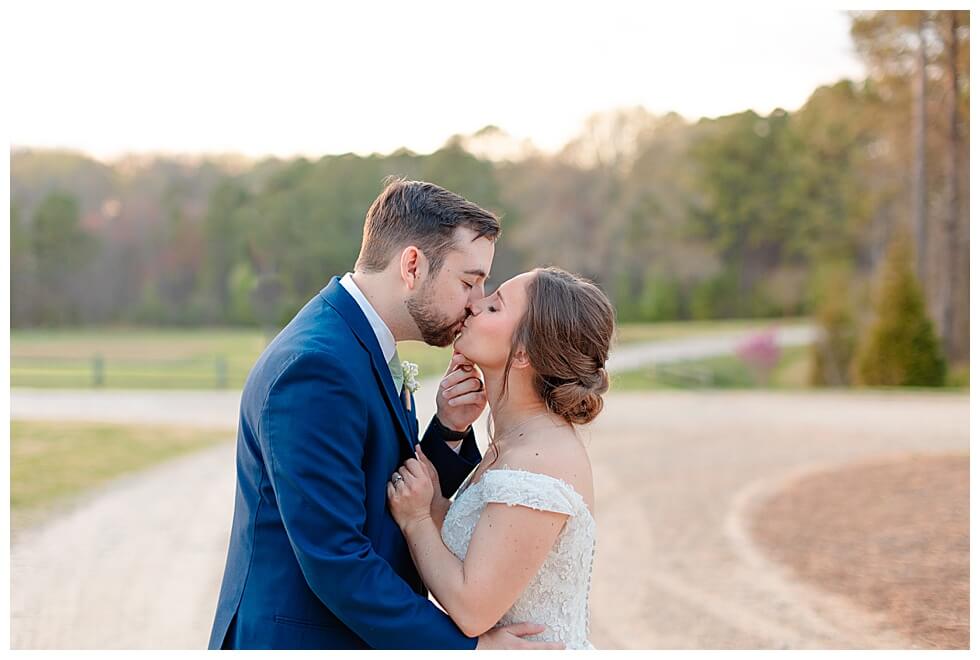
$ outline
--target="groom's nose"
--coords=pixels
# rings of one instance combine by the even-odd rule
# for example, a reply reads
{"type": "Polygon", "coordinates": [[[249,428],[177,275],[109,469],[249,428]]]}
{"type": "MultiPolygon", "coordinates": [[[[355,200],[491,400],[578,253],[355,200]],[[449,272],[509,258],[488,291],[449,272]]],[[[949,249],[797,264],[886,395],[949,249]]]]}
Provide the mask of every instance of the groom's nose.
{"type": "Polygon", "coordinates": [[[472,310],[480,300],[484,299],[484,292],[482,284],[478,284],[471,289],[466,305],[466,309],[472,313],[472,310]]]}

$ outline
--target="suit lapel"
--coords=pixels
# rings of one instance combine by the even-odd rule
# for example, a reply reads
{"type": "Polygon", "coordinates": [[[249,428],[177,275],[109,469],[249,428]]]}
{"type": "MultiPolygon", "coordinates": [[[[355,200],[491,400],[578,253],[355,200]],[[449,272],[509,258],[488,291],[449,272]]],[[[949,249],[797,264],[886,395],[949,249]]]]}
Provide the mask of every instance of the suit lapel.
{"type": "Polygon", "coordinates": [[[412,426],[409,421],[402,396],[397,392],[387,363],[384,358],[376,336],[367,319],[356,302],[341,285],[339,277],[334,277],[328,285],[321,290],[320,294],[346,321],[359,341],[369,352],[374,370],[382,383],[386,399],[410,448],[414,451],[415,438],[411,435],[412,426]]]}

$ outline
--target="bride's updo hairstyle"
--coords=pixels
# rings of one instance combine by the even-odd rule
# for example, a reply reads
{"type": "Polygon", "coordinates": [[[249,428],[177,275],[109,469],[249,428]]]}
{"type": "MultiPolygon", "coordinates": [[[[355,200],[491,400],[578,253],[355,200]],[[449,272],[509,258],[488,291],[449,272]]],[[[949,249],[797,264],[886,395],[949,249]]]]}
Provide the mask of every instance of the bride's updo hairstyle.
{"type": "Polygon", "coordinates": [[[614,332],[614,310],[607,297],[593,282],[558,268],[551,267],[537,269],[527,288],[527,308],[515,331],[509,356],[504,371],[505,384],[515,355],[522,346],[534,371],[534,388],[549,410],[574,424],[587,424],[599,414],[603,406],[602,395],[608,390],[609,381],[605,366],[614,332]]]}

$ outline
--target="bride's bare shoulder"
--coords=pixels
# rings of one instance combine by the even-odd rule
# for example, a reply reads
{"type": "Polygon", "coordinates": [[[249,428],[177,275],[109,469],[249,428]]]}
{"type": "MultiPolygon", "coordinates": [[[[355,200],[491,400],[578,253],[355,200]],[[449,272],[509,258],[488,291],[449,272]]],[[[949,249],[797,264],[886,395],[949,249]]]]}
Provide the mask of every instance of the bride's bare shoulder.
{"type": "Polygon", "coordinates": [[[508,467],[544,474],[563,480],[572,486],[591,502],[592,498],[592,469],[588,454],[578,435],[572,429],[558,429],[538,434],[516,447],[511,448],[505,455],[501,454],[501,461],[505,461],[508,467]]]}

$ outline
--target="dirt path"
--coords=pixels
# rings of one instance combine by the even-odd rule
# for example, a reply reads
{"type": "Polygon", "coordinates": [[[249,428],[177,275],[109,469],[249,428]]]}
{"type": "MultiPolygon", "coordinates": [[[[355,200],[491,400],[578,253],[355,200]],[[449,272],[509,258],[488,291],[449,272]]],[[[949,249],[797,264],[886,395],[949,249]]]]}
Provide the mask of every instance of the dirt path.
{"type": "Polygon", "coordinates": [[[772,491],[787,474],[818,465],[840,465],[877,455],[906,451],[928,452],[969,451],[968,396],[937,395],[706,393],[614,395],[591,433],[590,450],[594,464],[600,537],[592,595],[593,640],[598,648],[688,648],[692,649],[867,648],[909,647],[909,640],[840,597],[825,594],[796,581],[757,549],[747,531],[744,512],[772,491]]]}
{"type": "MultiPolygon", "coordinates": [[[[836,465],[898,451],[936,452],[969,451],[968,395],[805,393],[658,393],[610,394],[605,412],[585,436],[594,462],[599,540],[592,592],[592,638],[597,648],[871,648],[908,646],[905,638],[850,605],[794,581],[759,552],[746,532],[744,512],[786,474],[815,465],[836,465]]],[[[68,514],[22,534],[11,550],[11,648],[203,648],[207,641],[228,541],[234,492],[234,445],[229,443],[121,480],[83,500],[68,514]]]]}

